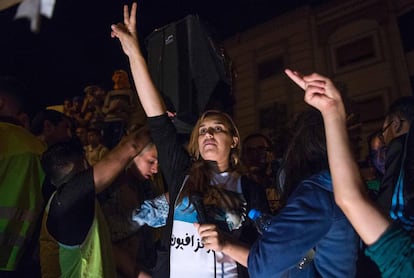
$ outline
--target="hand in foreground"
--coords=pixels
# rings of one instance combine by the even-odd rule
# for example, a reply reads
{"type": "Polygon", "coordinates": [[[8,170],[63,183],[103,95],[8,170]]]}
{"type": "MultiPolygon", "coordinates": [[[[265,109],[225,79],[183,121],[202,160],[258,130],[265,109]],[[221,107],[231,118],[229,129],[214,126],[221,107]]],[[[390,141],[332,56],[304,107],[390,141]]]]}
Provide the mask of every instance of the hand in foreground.
{"type": "Polygon", "coordinates": [[[216,251],[220,252],[223,251],[226,241],[216,225],[212,224],[202,224],[194,223],[194,225],[198,231],[200,235],[203,244],[205,248],[216,251]]]}
{"type": "Polygon", "coordinates": [[[128,5],[124,5],[123,10],[124,22],[111,25],[111,38],[118,38],[122,46],[124,53],[129,57],[138,51],[139,54],[140,49],[136,27],[136,18],[137,4],[138,3],[134,2],[131,7],[131,11],[129,11],[128,5]]]}
{"type": "Polygon", "coordinates": [[[150,141],[151,140],[150,136],[150,132],[148,128],[148,127],[145,126],[133,132],[122,138],[121,143],[120,141],[119,145],[130,145],[133,150],[136,156],[137,155],[145,148],[145,147],[150,141]]]}
{"type": "Polygon", "coordinates": [[[340,93],[333,83],[330,79],[319,74],[315,73],[307,76],[303,76],[299,73],[286,68],[285,72],[291,80],[295,82],[299,87],[305,90],[305,94],[304,98],[305,102],[319,110],[324,116],[332,115],[336,114],[345,117],[346,115],[344,105],[340,93]]]}

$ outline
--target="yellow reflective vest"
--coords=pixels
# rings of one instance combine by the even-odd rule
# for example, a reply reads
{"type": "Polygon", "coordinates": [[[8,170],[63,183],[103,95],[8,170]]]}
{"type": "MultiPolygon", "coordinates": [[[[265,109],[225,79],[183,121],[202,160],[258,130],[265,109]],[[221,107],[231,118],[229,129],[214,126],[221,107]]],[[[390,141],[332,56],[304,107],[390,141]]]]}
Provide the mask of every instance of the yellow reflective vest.
{"type": "Polygon", "coordinates": [[[40,214],[43,203],[41,188],[44,178],[44,174],[40,162],[40,158],[45,149],[45,145],[37,138],[22,127],[12,124],[0,122],[0,270],[9,271],[15,271],[24,251],[27,241],[31,239],[32,233],[40,214]]]}
{"type": "Polygon", "coordinates": [[[41,272],[43,278],[54,278],[58,277],[73,278],[93,278],[97,277],[104,278],[112,278],[117,276],[116,271],[115,262],[112,253],[112,244],[107,224],[100,207],[95,199],[95,215],[86,237],[82,244],[75,246],[67,246],[58,242],[49,232],[46,225],[49,211],[50,203],[55,194],[53,194],[48,203],[45,210],[42,222],[42,226],[40,236],[40,252],[41,272]]]}

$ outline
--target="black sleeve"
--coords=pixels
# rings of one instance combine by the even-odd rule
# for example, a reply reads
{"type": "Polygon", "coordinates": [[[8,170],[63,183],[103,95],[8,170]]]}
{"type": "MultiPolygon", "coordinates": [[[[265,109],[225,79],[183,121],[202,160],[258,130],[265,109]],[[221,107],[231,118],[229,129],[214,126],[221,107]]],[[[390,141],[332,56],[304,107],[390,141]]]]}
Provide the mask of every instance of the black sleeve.
{"type": "Polygon", "coordinates": [[[76,175],[65,184],[59,187],[50,204],[47,222],[46,224],[49,232],[57,241],[63,244],[72,246],[82,244],[91,226],[94,217],[95,199],[95,193],[93,173],[93,167],[76,175]]]}
{"type": "MultiPolygon", "coordinates": [[[[261,186],[250,179],[246,176],[244,174],[241,178],[242,191],[247,203],[247,213],[253,208],[254,208],[265,213],[270,213],[270,211],[265,191],[262,186],[261,186]]],[[[240,240],[251,245],[258,237],[258,232],[254,223],[248,218],[247,218],[241,234],[240,240]]]]}
{"type": "Polygon", "coordinates": [[[176,129],[171,120],[165,113],[164,115],[148,118],[148,124],[150,128],[151,134],[157,148],[158,154],[158,159],[161,171],[165,178],[170,196],[171,201],[175,200],[184,178],[190,166],[190,156],[178,139],[176,129]]]}

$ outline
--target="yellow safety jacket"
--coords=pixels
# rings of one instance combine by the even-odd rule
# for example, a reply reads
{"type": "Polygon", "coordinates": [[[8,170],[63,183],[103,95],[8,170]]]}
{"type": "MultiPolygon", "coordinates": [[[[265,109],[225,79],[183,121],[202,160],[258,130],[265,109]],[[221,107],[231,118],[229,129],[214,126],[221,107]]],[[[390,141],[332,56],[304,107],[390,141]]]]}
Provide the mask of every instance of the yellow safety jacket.
{"type": "Polygon", "coordinates": [[[44,152],[45,148],[44,144],[29,132],[22,127],[12,124],[0,122],[0,270],[9,271],[15,271],[24,251],[26,242],[31,239],[32,233],[38,219],[43,203],[41,188],[44,178],[44,174],[40,162],[40,156],[44,152]]]}
{"type": "Polygon", "coordinates": [[[93,222],[83,243],[77,246],[67,246],[57,242],[49,232],[46,225],[48,217],[50,202],[53,198],[53,194],[46,207],[43,218],[40,239],[40,252],[41,272],[43,278],[54,278],[58,277],[73,278],[90,278],[94,277],[98,278],[111,278],[116,277],[116,269],[114,259],[112,253],[112,244],[107,224],[97,201],[95,199],[95,215],[93,222]]]}

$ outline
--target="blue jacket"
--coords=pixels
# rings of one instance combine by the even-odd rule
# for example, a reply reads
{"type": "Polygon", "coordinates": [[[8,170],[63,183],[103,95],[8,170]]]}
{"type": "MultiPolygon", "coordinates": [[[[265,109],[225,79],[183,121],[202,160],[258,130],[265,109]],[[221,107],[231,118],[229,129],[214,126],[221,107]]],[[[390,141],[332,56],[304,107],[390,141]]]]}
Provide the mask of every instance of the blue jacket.
{"type": "Polygon", "coordinates": [[[254,244],[250,250],[248,260],[248,268],[250,277],[337,277],[355,277],[358,246],[358,236],[340,209],[335,203],[330,172],[324,171],[302,182],[290,196],[285,207],[273,218],[270,226],[254,244]],[[316,251],[313,261],[301,270],[296,266],[312,247],[316,251]]]}

